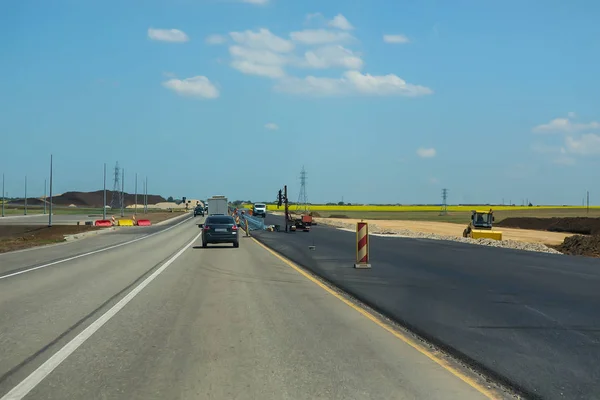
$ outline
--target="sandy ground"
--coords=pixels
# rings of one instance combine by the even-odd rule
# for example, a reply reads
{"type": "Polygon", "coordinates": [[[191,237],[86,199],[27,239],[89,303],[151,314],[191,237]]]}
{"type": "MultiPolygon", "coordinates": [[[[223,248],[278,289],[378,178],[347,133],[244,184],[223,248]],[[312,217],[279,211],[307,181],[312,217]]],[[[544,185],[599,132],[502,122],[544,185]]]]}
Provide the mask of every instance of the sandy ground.
{"type": "MultiPolygon", "coordinates": [[[[367,220],[363,221],[370,223],[370,231],[379,230],[399,230],[404,229],[419,232],[462,237],[462,233],[467,224],[460,224],[441,222],[423,221],[383,220],[367,220]]],[[[557,245],[562,243],[565,237],[571,236],[573,234],[511,228],[502,228],[498,227],[493,229],[503,232],[503,240],[513,240],[531,243],[540,243],[550,245],[557,245]]],[[[341,219],[337,218],[313,218],[317,223],[341,227],[353,227],[361,220],[348,218],[341,219]]]]}

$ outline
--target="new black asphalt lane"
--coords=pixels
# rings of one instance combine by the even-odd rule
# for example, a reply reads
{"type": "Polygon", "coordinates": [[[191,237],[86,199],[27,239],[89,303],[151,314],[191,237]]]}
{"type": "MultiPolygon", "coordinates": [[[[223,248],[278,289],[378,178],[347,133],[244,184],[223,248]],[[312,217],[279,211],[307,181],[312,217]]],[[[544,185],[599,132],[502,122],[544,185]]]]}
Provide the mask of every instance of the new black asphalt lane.
{"type": "MultiPolygon", "coordinates": [[[[370,241],[371,270],[358,270],[353,268],[355,253],[355,233],[324,226],[315,226],[311,232],[283,233],[260,231],[251,232],[258,240],[428,339],[484,369],[532,397],[552,399],[600,399],[600,272],[600,260],[496,248],[445,241],[371,236],[370,241]],[[316,250],[308,250],[313,244],[316,250]]],[[[265,224],[283,224],[283,218],[269,214],[265,224]]]]}

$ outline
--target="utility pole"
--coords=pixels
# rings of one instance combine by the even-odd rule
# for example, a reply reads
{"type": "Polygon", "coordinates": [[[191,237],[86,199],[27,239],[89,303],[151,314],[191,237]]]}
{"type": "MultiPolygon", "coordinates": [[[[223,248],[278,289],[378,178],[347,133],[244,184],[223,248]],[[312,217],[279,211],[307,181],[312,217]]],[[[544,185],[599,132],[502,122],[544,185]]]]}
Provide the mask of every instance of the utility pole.
{"type": "Polygon", "coordinates": [[[1,216],[4,217],[5,215],[4,209],[5,197],[5,176],[3,172],[2,177],[2,197],[1,212],[1,216]]]}
{"type": "Polygon", "coordinates": [[[24,207],[24,215],[27,215],[27,176],[25,176],[25,188],[24,192],[25,196],[24,207]]]}
{"type": "Polygon", "coordinates": [[[287,189],[287,185],[284,185],[284,197],[285,215],[285,231],[287,234],[288,230],[288,200],[287,189]]]}
{"type": "Polygon", "coordinates": [[[587,191],[587,212],[589,215],[589,191],[587,191]]]}
{"type": "Polygon", "coordinates": [[[121,186],[122,184],[121,191],[121,217],[124,217],[125,202],[124,185],[125,180],[125,176],[124,167],[122,170],[122,175],[121,186]]]}
{"type": "Polygon", "coordinates": [[[46,195],[47,179],[45,179],[44,182],[44,215],[47,214],[47,200],[46,195]]]}
{"type": "Polygon", "coordinates": [[[137,213],[137,189],[138,177],[136,172],[135,177],[135,189],[134,206],[134,215],[138,214],[137,213]]]}
{"type": "Polygon", "coordinates": [[[49,192],[50,196],[49,215],[49,221],[48,226],[51,227],[52,225],[52,216],[53,206],[52,202],[53,176],[53,157],[51,154],[50,165],[50,177],[49,192]]]}
{"type": "Polygon", "coordinates": [[[106,163],[104,163],[104,168],[103,187],[103,220],[106,220],[106,163]]]}

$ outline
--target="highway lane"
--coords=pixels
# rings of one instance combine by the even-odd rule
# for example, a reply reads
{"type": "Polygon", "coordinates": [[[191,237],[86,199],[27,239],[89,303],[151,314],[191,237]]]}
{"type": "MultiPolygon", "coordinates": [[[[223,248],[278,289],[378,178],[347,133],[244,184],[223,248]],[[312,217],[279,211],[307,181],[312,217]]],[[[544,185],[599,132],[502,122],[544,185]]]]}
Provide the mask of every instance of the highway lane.
{"type": "MultiPolygon", "coordinates": [[[[321,276],[436,343],[452,348],[508,380],[530,394],[550,398],[588,399],[600,397],[600,289],[600,260],[485,247],[446,241],[381,237],[370,238],[372,270],[357,270],[352,268],[355,254],[355,233],[318,225],[309,233],[252,232],[258,239],[321,276]],[[312,245],[317,246],[315,251],[307,249],[312,245]]],[[[269,224],[283,223],[283,218],[269,215],[265,221],[269,224]]]]}
{"type": "Polygon", "coordinates": [[[297,399],[326,398],[330,399],[399,398],[424,399],[485,399],[483,394],[279,260],[251,239],[241,238],[240,249],[224,246],[202,249],[195,222],[188,221],[174,229],[144,241],[49,268],[0,281],[0,399],[16,387],[26,388],[26,399],[104,398],[119,399],[220,399],[224,398],[297,399]],[[63,349],[84,333],[86,328],[95,329],[98,320],[115,305],[125,305],[75,350],[37,383],[27,378],[65,353],[63,349]],[[137,286],[147,284],[140,292],[137,286]],[[144,279],[154,277],[148,284],[144,279]]]}
{"type": "Polygon", "coordinates": [[[110,247],[122,245],[127,242],[145,240],[148,235],[156,235],[160,232],[171,229],[176,225],[181,223],[185,220],[193,218],[189,215],[181,217],[176,217],[161,224],[147,227],[119,227],[109,228],[110,231],[91,235],[75,241],[61,243],[61,244],[28,249],[27,250],[0,254],[0,280],[4,276],[15,272],[49,264],[73,257],[80,257],[91,252],[97,252],[110,247]]]}

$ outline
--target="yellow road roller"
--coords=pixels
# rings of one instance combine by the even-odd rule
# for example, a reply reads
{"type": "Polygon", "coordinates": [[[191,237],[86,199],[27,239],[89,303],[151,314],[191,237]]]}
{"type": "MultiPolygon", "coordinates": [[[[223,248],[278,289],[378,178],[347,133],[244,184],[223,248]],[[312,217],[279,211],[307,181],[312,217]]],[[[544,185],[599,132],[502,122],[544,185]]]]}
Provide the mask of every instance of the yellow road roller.
{"type": "Polygon", "coordinates": [[[492,209],[487,211],[472,210],[471,220],[469,224],[463,232],[463,237],[476,239],[483,238],[498,240],[502,240],[502,231],[493,231],[493,226],[494,218],[492,209]]]}

